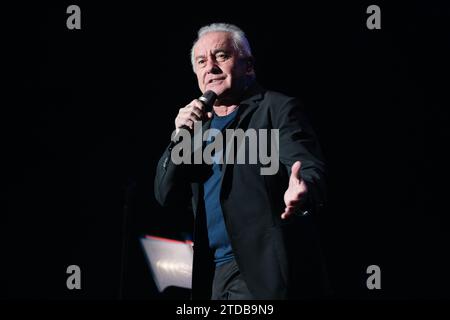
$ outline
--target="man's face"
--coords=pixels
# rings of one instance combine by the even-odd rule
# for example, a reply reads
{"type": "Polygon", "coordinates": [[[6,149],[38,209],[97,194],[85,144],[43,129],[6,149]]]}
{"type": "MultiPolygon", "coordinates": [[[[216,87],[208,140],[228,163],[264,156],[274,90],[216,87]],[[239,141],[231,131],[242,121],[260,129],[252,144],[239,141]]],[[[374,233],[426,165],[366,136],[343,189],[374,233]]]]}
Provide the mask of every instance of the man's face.
{"type": "Polygon", "coordinates": [[[251,71],[251,67],[241,58],[235,48],[230,34],[226,32],[209,32],[202,36],[195,45],[194,50],[194,66],[198,81],[199,88],[203,93],[208,90],[214,91],[219,97],[229,98],[241,93],[245,85],[245,77],[251,71]]]}

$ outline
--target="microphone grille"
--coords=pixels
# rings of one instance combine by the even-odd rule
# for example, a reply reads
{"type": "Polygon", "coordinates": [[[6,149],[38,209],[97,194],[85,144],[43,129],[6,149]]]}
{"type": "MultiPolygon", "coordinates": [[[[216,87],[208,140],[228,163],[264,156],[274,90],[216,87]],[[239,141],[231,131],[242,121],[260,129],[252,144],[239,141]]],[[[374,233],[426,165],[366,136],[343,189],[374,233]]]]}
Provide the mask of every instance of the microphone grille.
{"type": "Polygon", "coordinates": [[[209,90],[205,92],[204,93],[199,99],[201,101],[207,106],[209,106],[213,104],[217,97],[216,93],[210,90],[209,90]]]}

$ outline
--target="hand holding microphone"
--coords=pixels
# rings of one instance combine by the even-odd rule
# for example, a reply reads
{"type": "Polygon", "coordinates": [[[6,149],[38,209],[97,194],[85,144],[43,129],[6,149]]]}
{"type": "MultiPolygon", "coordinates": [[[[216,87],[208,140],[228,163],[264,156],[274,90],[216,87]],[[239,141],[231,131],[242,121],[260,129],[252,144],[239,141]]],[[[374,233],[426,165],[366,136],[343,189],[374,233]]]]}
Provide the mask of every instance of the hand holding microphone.
{"type": "Polygon", "coordinates": [[[180,108],[177,116],[175,120],[175,124],[176,132],[175,136],[177,136],[180,129],[183,128],[193,130],[195,122],[210,119],[212,116],[212,106],[216,100],[217,96],[212,90],[208,90],[200,97],[190,102],[189,104],[182,108],[180,108]]]}

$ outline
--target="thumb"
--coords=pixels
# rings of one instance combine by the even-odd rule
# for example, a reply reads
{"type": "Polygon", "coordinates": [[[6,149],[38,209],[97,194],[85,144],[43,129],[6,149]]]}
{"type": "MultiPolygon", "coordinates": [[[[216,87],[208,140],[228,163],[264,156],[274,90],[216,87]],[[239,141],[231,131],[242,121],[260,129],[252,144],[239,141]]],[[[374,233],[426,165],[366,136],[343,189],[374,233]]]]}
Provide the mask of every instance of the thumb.
{"type": "Polygon", "coordinates": [[[213,112],[207,112],[206,116],[207,114],[207,119],[211,119],[213,114],[211,113],[213,112]]]}
{"type": "Polygon", "coordinates": [[[291,174],[290,178],[292,179],[293,178],[299,180],[301,179],[300,172],[301,167],[301,163],[300,161],[296,161],[292,166],[291,170],[291,174]]]}

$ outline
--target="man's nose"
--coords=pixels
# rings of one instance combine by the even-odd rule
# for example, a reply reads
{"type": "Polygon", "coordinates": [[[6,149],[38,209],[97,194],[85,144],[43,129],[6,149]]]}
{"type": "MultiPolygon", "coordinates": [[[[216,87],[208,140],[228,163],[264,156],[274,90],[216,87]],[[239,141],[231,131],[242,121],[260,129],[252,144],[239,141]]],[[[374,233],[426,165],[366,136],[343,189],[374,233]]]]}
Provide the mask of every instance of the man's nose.
{"type": "Polygon", "coordinates": [[[222,73],[222,70],[220,68],[217,64],[215,60],[211,59],[210,58],[207,62],[207,73],[218,74],[222,73]]]}

